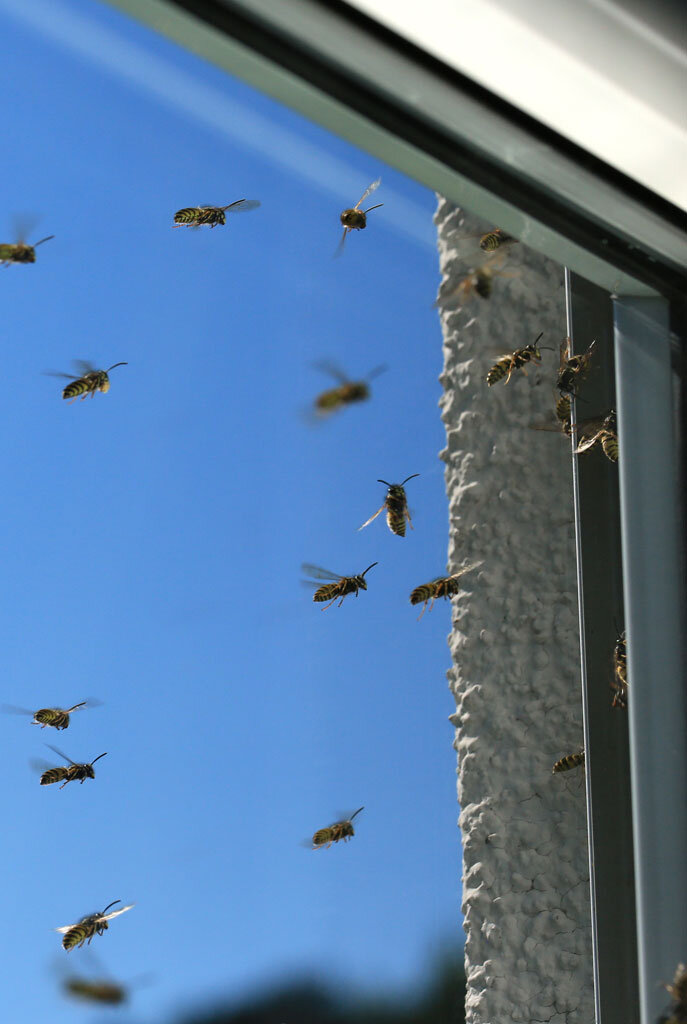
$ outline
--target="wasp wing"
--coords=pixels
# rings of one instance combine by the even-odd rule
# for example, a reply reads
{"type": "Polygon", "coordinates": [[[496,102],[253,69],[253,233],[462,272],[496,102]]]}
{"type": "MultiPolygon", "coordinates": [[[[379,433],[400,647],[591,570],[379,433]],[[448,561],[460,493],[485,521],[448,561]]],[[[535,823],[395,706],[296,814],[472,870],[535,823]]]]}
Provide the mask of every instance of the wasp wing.
{"type": "Polygon", "coordinates": [[[53,929],[54,931],[59,933],[64,934],[71,930],[73,928],[77,926],[81,922],[77,922],[68,926],[58,927],[53,929]]]}
{"type": "Polygon", "coordinates": [[[386,501],[366,522],[362,524],[362,526],[358,528],[358,532],[364,528],[377,518],[386,507],[386,501]]]}
{"type": "Polygon", "coordinates": [[[321,360],[312,364],[313,368],[331,376],[342,384],[349,383],[349,379],[336,364],[328,360],[321,360]]]}
{"type": "Polygon", "coordinates": [[[33,716],[35,712],[23,708],[11,705],[5,704],[1,704],[1,710],[5,713],[10,713],[15,714],[28,715],[33,716]]]}
{"type": "Polygon", "coordinates": [[[260,207],[261,203],[259,200],[254,200],[242,199],[231,204],[225,207],[220,207],[224,211],[233,213],[240,212],[246,212],[260,207]]]}
{"type": "Polygon", "coordinates": [[[96,367],[89,361],[78,359],[72,360],[75,367],[76,367],[80,370],[79,377],[85,376],[90,373],[97,372],[96,367]]]}
{"type": "Polygon", "coordinates": [[[136,904],[131,904],[117,910],[113,912],[106,914],[97,916],[97,921],[100,922],[104,921],[108,921],[120,915],[133,908],[136,904]]]}
{"type": "Polygon", "coordinates": [[[452,574],[450,578],[456,579],[469,572],[470,572],[484,564],[483,560],[482,560],[472,563],[456,572],[452,574]]]}
{"type": "Polygon", "coordinates": [[[70,764],[75,765],[76,763],[72,761],[69,757],[57,748],[49,744],[45,744],[47,746],[70,764]]]}
{"type": "Polygon", "coordinates": [[[340,241],[336,249],[334,254],[334,258],[337,258],[341,256],[344,250],[345,243],[347,234],[349,233],[349,228],[344,227],[342,236],[340,241]]]}
{"type": "Polygon", "coordinates": [[[317,579],[335,581],[337,581],[346,578],[340,574],[333,573],[318,566],[316,566],[310,563],[303,563],[301,567],[302,571],[307,575],[317,579]]]}
{"type": "Polygon", "coordinates": [[[367,199],[369,195],[377,189],[381,183],[381,177],[369,185],[363,194],[358,202],[355,206],[354,209],[358,210],[362,203],[367,199]]]}
{"type": "Polygon", "coordinates": [[[80,379],[79,377],[74,375],[60,372],[44,371],[42,375],[46,375],[70,380],[75,380],[80,379]]]}
{"type": "Polygon", "coordinates": [[[560,368],[563,368],[570,357],[571,353],[571,341],[570,337],[566,337],[560,344],[559,348],[560,362],[560,368]]]}

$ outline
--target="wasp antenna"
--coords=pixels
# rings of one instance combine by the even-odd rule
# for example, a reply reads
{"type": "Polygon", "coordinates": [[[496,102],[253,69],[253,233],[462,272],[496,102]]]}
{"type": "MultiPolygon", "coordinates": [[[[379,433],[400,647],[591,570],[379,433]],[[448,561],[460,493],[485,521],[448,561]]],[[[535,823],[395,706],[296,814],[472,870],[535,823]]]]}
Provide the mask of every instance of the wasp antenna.
{"type": "Polygon", "coordinates": [[[369,208],[365,211],[363,212],[366,214],[377,208],[379,208],[385,204],[378,204],[374,206],[369,208]]]}
{"type": "Polygon", "coordinates": [[[540,332],[540,333],[535,340],[534,344],[536,345],[540,338],[543,336],[544,332],[540,332]]]}
{"type": "Polygon", "coordinates": [[[377,482],[381,482],[385,484],[388,487],[390,487],[393,486],[386,481],[382,479],[378,478],[377,477],[377,482]]]}
{"type": "Polygon", "coordinates": [[[112,902],[104,908],[105,909],[101,912],[103,915],[114,905],[122,901],[119,899],[112,902]]]}
{"type": "Polygon", "coordinates": [[[121,365],[128,365],[128,363],[126,362],[119,362],[115,364],[108,368],[107,372],[109,373],[112,369],[117,367],[121,365]]]}
{"type": "Polygon", "coordinates": [[[420,476],[419,472],[408,477],[403,481],[402,482],[401,486],[402,486],[411,479],[418,477],[420,476]]]}
{"type": "Polygon", "coordinates": [[[54,238],[56,236],[52,235],[54,236],[47,236],[34,244],[33,247],[34,248],[43,243],[54,238]]]}
{"type": "Polygon", "coordinates": [[[361,576],[365,577],[364,576],[370,569],[378,564],[378,562],[374,562],[376,563],[373,563],[369,566],[366,569],[361,575],[361,576]]]}
{"type": "Polygon", "coordinates": [[[364,806],[357,810],[352,814],[348,820],[352,821],[355,816],[361,812],[364,808],[364,806]]]}
{"type": "MultiPolygon", "coordinates": [[[[104,753],[95,758],[93,762],[91,762],[91,766],[98,760],[104,756],[106,756],[107,752],[104,753]]],[[[115,901],[118,902],[120,901],[115,901]]]]}
{"type": "Polygon", "coordinates": [[[79,703],[68,709],[67,708],[67,713],[71,713],[80,708],[86,706],[87,702],[85,701],[80,703],[79,703]]]}

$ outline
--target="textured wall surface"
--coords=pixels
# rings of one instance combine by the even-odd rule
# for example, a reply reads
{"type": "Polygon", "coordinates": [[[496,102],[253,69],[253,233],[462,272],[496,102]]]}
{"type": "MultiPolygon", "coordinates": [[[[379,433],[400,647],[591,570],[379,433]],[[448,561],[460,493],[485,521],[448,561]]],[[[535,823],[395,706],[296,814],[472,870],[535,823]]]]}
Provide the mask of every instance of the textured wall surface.
{"type": "MultiPolygon", "coordinates": [[[[559,342],[566,335],[562,268],[515,244],[495,279],[492,298],[441,300],[445,358],[442,409],[448,439],[444,453],[450,512],[449,572],[482,558],[484,565],[464,578],[465,591],[453,600],[450,684],[456,700],[455,723],[464,860],[463,882],[466,941],[467,1021],[471,1024],[535,1023],[592,1024],[594,1017],[584,781],[580,771],[552,775],[552,762],[583,747],[582,732],[570,445],[561,434],[531,430],[530,425],[552,417],[559,342]],[[543,365],[488,388],[483,378],[499,354],[529,344],[543,330],[541,343],[556,350],[543,353],[543,365]]],[[[469,268],[463,236],[488,229],[442,199],[436,216],[443,281],[440,296],[449,296],[469,268]]]]}

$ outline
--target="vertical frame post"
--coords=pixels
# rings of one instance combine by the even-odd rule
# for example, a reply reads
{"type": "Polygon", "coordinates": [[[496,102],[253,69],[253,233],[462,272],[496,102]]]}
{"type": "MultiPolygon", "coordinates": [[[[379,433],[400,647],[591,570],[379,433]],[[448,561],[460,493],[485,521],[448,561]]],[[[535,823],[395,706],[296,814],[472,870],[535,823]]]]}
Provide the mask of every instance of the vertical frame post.
{"type": "MultiPolygon", "coordinates": [[[[679,443],[679,409],[684,383],[672,369],[668,303],[662,299],[620,298],[615,301],[615,340],[620,450],[620,487],[628,658],[631,764],[642,1024],[653,1024],[668,998],[661,984],[672,979],[677,963],[687,959],[687,678],[685,655],[685,595],[684,508],[681,503],[679,443]]],[[[677,345],[673,354],[681,358],[677,345]]]]}

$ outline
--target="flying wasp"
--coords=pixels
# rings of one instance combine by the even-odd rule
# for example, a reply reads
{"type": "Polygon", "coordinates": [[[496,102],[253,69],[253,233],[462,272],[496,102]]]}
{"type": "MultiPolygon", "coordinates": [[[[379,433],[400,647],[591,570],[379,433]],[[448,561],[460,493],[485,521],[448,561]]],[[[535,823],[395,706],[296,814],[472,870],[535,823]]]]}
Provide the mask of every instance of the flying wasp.
{"type": "Polygon", "coordinates": [[[325,361],[315,364],[316,368],[328,374],[340,382],[338,386],[320,393],[315,399],[314,406],[316,414],[320,416],[328,415],[349,405],[358,402],[367,400],[370,396],[369,381],[386,370],[386,366],[379,366],[370,371],[365,379],[357,381],[350,380],[333,364],[325,361]]]}
{"type": "MultiPolygon", "coordinates": [[[[9,705],[3,705],[3,710],[16,714],[28,715],[32,716],[33,720],[30,724],[39,724],[43,729],[47,726],[53,727],[59,730],[64,730],[68,728],[70,723],[70,715],[77,710],[86,706],[89,702],[85,701],[75,705],[68,709],[54,708],[43,708],[34,712],[29,710],[9,705]]],[[[95,703],[91,700],[91,704],[95,703]]]]}
{"type": "Polygon", "coordinates": [[[20,241],[14,244],[0,243],[0,264],[7,267],[13,263],[25,264],[36,262],[35,252],[35,248],[47,241],[52,239],[56,236],[48,236],[33,245],[20,241]]]}
{"type": "Polygon", "coordinates": [[[260,201],[243,199],[226,206],[218,206],[206,205],[181,209],[174,214],[174,227],[185,226],[196,228],[206,225],[213,229],[216,225],[226,225],[226,212],[245,212],[255,209],[261,205],[260,201]]]}
{"type": "Polygon", "coordinates": [[[327,827],[318,830],[312,837],[312,849],[329,848],[332,844],[342,840],[347,841],[355,835],[352,821],[365,807],[361,807],[346,819],[337,822],[327,827]]]}
{"type": "Polygon", "coordinates": [[[106,979],[90,979],[77,976],[73,976],[65,979],[63,986],[66,993],[70,995],[88,1002],[110,1005],[120,1005],[127,1001],[128,995],[127,989],[122,985],[106,979]]]}
{"type": "Polygon", "coordinates": [[[338,257],[343,251],[344,246],[347,234],[353,230],[360,230],[366,228],[366,217],[371,210],[382,207],[385,204],[378,204],[364,211],[360,209],[361,204],[367,199],[369,195],[377,189],[381,182],[381,178],[377,178],[365,191],[354,207],[343,210],[340,215],[340,221],[344,228],[342,238],[335,254],[338,257]]]}
{"type": "Polygon", "coordinates": [[[530,361],[538,365],[541,363],[541,354],[538,344],[539,340],[543,335],[542,331],[534,342],[501,357],[489,370],[486,377],[486,382],[490,386],[505,378],[505,384],[509,382],[513,370],[522,368],[530,361]]]}
{"type": "Polygon", "coordinates": [[[69,379],[71,383],[65,386],[62,393],[63,399],[75,400],[80,396],[83,401],[90,392],[92,398],[97,391],[107,393],[110,388],[109,373],[112,369],[122,365],[128,365],[128,362],[119,362],[111,366],[106,370],[96,370],[91,363],[83,360],[74,360],[75,365],[81,368],[81,375],[77,376],[64,373],[47,373],[46,375],[69,379]]]}
{"type": "Polygon", "coordinates": [[[576,383],[586,375],[596,342],[594,340],[583,354],[571,355],[571,339],[567,336],[560,344],[560,365],[557,378],[556,386],[560,393],[577,397],[576,383]]]}
{"type": "Polygon", "coordinates": [[[555,762],[552,768],[552,773],[558,773],[574,769],[585,764],[585,750],[568,755],[555,762]]]}
{"type": "Polygon", "coordinates": [[[618,462],[619,450],[617,428],[617,422],[615,410],[611,410],[603,419],[600,428],[590,431],[584,427],[584,421],[578,426],[578,433],[582,429],[583,433],[576,449],[576,453],[581,453],[590,449],[598,442],[607,458],[613,462],[618,462]]]}
{"type": "Polygon", "coordinates": [[[313,602],[328,602],[323,611],[340,598],[339,606],[343,603],[344,597],[354,592],[357,598],[359,590],[367,590],[367,584],[364,577],[369,570],[379,563],[375,562],[368,566],[364,572],[354,576],[341,576],[308,563],[303,564],[302,569],[307,575],[316,579],[332,580],[337,581],[328,583],[318,587],[313,596],[313,602]]]}
{"type": "Polygon", "coordinates": [[[476,296],[486,300],[491,297],[493,290],[494,277],[516,277],[517,272],[509,273],[499,269],[496,263],[498,256],[488,263],[484,263],[471,269],[469,273],[461,279],[453,289],[444,295],[439,297],[434,304],[435,307],[444,307],[456,299],[462,304],[467,303],[476,296]]]}
{"type": "Polygon", "coordinates": [[[377,479],[388,487],[388,491],[384,503],[358,530],[361,530],[371,523],[385,508],[387,511],[387,524],[391,532],[401,537],[405,537],[406,519],[411,529],[413,529],[405,492],[404,486],[409,480],[419,476],[421,474],[413,474],[398,484],[389,484],[386,480],[377,479]]]}
{"type": "Polygon", "coordinates": [[[410,604],[425,603],[419,617],[418,622],[423,616],[429,603],[430,612],[435,601],[440,598],[448,599],[457,595],[461,589],[460,580],[462,576],[480,566],[484,563],[480,561],[468,566],[449,576],[439,577],[425,584],[418,586],[410,594],[410,604]]]}
{"type": "Polygon", "coordinates": [[[61,789],[70,782],[79,780],[82,784],[87,778],[94,779],[95,775],[93,766],[101,757],[106,756],[106,752],[96,757],[92,763],[75,763],[66,755],[54,746],[47,744],[52,750],[69,763],[69,765],[49,768],[42,772],[40,779],[40,785],[51,785],[62,781],[61,789]]]}
{"type": "Polygon", "coordinates": [[[612,707],[627,708],[627,693],[628,691],[627,670],[626,634],[624,630],[619,636],[614,647],[613,658],[614,679],[611,685],[613,695],[612,702],[612,707]]]}
{"type": "Polygon", "coordinates": [[[117,900],[108,905],[101,913],[95,913],[84,917],[78,923],[54,929],[63,935],[62,942],[63,947],[67,952],[74,948],[83,946],[87,940],[89,945],[95,934],[102,935],[108,928],[108,922],[132,908],[134,904],[128,905],[108,914],[107,911],[121,900],[117,900]]]}

